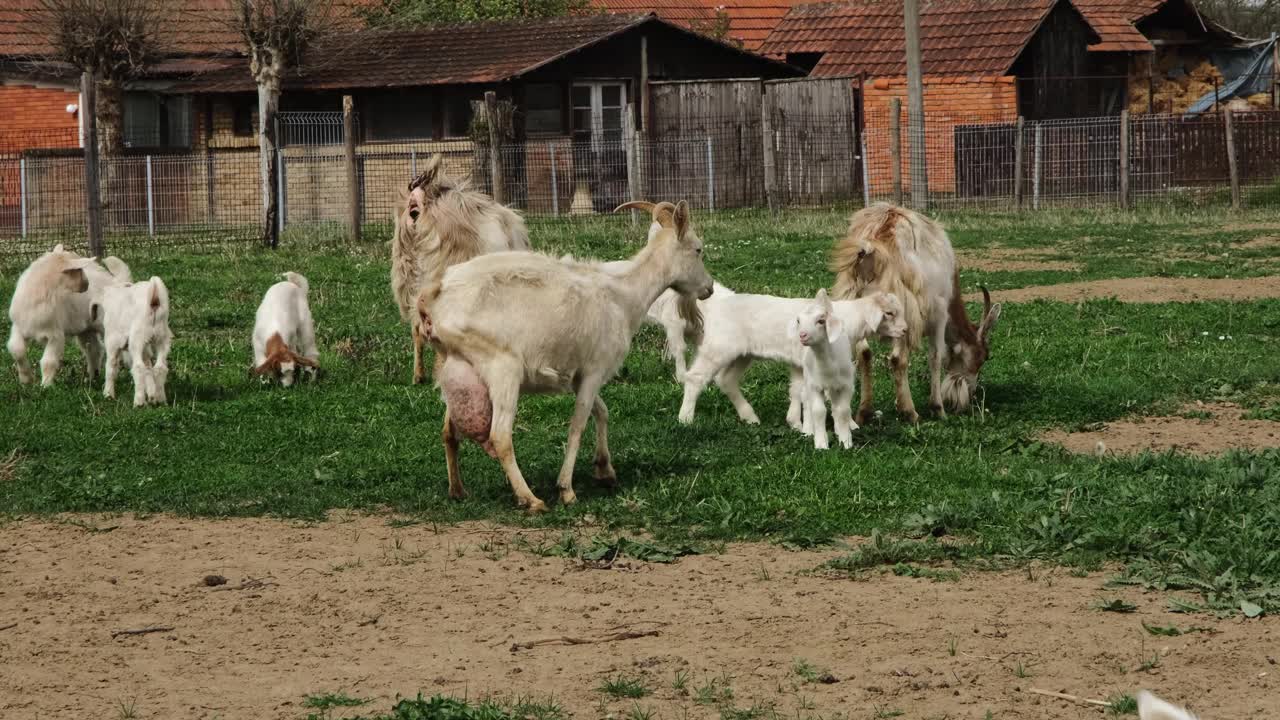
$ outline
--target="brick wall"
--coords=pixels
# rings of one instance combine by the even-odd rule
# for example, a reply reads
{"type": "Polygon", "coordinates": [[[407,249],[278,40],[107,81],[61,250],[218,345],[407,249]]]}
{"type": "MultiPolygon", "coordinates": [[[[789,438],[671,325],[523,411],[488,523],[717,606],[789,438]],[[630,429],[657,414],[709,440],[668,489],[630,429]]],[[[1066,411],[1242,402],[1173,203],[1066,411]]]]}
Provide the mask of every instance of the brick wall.
{"type": "MultiPolygon", "coordinates": [[[[1011,76],[991,78],[924,78],[927,167],[930,192],[951,193],[955,190],[954,126],[960,124],[1001,123],[1017,121],[1017,97],[1015,79],[1011,76]]],[[[907,129],[907,86],[905,78],[874,78],[863,83],[863,99],[867,152],[867,170],[873,194],[885,195],[892,192],[889,128],[890,100],[895,97],[901,101],[902,184],[904,192],[909,192],[909,166],[910,141],[907,129]]]]}
{"type": "Polygon", "coordinates": [[[25,138],[30,140],[21,144],[25,148],[78,146],[79,113],[67,113],[66,105],[79,103],[79,91],[29,85],[6,85],[0,85],[0,150],[17,140],[25,138]]]}

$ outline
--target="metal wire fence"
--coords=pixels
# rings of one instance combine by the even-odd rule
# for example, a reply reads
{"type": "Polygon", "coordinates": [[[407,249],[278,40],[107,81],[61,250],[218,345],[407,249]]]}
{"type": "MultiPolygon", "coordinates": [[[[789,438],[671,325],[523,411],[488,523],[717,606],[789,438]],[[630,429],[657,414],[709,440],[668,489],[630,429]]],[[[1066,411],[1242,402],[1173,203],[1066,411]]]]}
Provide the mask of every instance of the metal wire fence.
{"type": "MultiPolygon", "coordinates": [[[[650,138],[624,130],[595,136],[540,138],[504,145],[499,151],[503,201],[531,216],[572,218],[605,214],[627,199],[683,199],[702,211],[742,208],[805,208],[910,198],[910,135],[904,123],[897,144],[882,120],[857,132],[846,119],[794,115],[762,132],[761,122],[734,118],[693,123],[699,130],[650,138]]],[[[1233,170],[1241,205],[1280,204],[1280,111],[1260,111],[1229,114],[1112,116],[1021,123],[999,120],[932,121],[925,129],[929,208],[1036,209],[1059,206],[1104,206],[1185,199],[1230,202],[1233,170]],[[1232,142],[1228,145],[1227,116],[1231,117],[1232,142]]],[[[258,152],[252,147],[117,156],[101,159],[103,222],[108,248],[131,244],[188,246],[253,241],[262,236],[258,152]]],[[[83,243],[86,211],[83,156],[74,136],[0,145],[0,255],[33,255],[58,242],[83,243]]],[[[280,227],[286,240],[343,235],[352,211],[341,125],[330,112],[290,123],[290,141],[279,150],[280,227]]],[[[443,154],[447,171],[493,193],[491,148],[469,140],[360,143],[355,153],[359,221],[368,227],[390,223],[405,186],[432,154],[443,154]]]]}

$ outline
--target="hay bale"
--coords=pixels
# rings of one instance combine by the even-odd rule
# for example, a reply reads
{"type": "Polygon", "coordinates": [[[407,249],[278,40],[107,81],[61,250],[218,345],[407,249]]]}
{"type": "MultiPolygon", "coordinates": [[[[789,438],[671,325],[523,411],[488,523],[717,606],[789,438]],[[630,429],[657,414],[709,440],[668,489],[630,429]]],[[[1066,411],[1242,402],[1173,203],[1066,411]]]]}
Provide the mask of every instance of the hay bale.
{"type": "Polygon", "coordinates": [[[1257,93],[1247,97],[1247,102],[1252,108],[1262,110],[1268,110],[1273,109],[1272,99],[1270,93],[1257,93]]]}

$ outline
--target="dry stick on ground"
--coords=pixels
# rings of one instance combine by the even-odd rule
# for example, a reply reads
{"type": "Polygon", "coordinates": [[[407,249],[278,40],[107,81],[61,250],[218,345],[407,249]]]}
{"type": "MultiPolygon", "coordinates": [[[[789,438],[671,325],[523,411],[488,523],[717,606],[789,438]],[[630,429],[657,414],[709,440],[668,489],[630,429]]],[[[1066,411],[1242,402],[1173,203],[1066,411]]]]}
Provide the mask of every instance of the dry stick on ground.
{"type": "Polygon", "coordinates": [[[276,583],[267,581],[263,579],[251,578],[247,578],[238,585],[233,586],[227,585],[213,588],[210,592],[223,591],[234,591],[260,589],[270,586],[276,585],[276,583]]]}
{"type": "Polygon", "coordinates": [[[1030,693],[1066,700],[1073,702],[1108,708],[1112,706],[1109,702],[1084,698],[1073,695],[1031,688],[1030,693]]]}
{"type": "Polygon", "coordinates": [[[579,645],[619,641],[660,635],[659,630],[630,630],[610,634],[594,638],[577,638],[566,636],[514,643],[511,647],[512,652],[524,649],[530,649],[539,645],[554,644],[579,645]]]}
{"type": "Polygon", "coordinates": [[[19,623],[15,622],[0,627],[0,631],[4,631],[18,626],[19,623]]]}
{"type": "Polygon", "coordinates": [[[153,626],[144,628],[119,630],[112,632],[112,638],[123,636],[140,635],[161,632],[166,632],[173,631],[175,628],[171,626],[153,626]]]}

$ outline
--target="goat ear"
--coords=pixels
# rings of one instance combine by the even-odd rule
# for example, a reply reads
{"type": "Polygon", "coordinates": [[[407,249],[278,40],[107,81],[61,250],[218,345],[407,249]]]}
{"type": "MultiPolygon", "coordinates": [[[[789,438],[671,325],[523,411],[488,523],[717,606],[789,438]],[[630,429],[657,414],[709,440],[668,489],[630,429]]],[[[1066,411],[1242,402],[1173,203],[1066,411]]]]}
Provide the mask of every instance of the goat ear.
{"type": "Polygon", "coordinates": [[[875,279],[875,259],[874,255],[876,251],[874,247],[870,247],[860,251],[857,259],[855,263],[855,272],[862,281],[869,283],[875,279]]]}
{"type": "Polygon", "coordinates": [[[826,324],[829,343],[833,345],[840,341],[843,337],[844,333],[844,325],[839,316],[829,310],[826,316],[826,324]]]}
{"type": "Polygon", "coordinates": [[[87,277],[82,268],[76,267],[62,271],[63,278],[67,287],[71,292],[78,293],[82,293],[87,291],[89,286],[87,277]]]}
{"type": "Polygon", "coordinates": [[[787,336],[791,339],[796,339],[799,334],[799,317],[794,317],[787,323],[787,336]]]}
{"type": "Polygon", "coordinates": [[[1002,311],[1002,304],[997,303],[992,305],[990,309],[979,328],[978,334],[981,341],[986,346],[989,342],[989,336],[997,322],[1002,311]]]}
{"type": "Polygon", "coordinates": [[[51,252],[56,253],[60,253],[65,252],[63,244],[59,243],[52,248],[51,252]]]}
{"type": "Polygon", "coordinates": [[[686,201],[682,200],[676,204],[673,217],[676,234],[679,239],[684,239],[690,226],[690,213],[686,201]]]}

